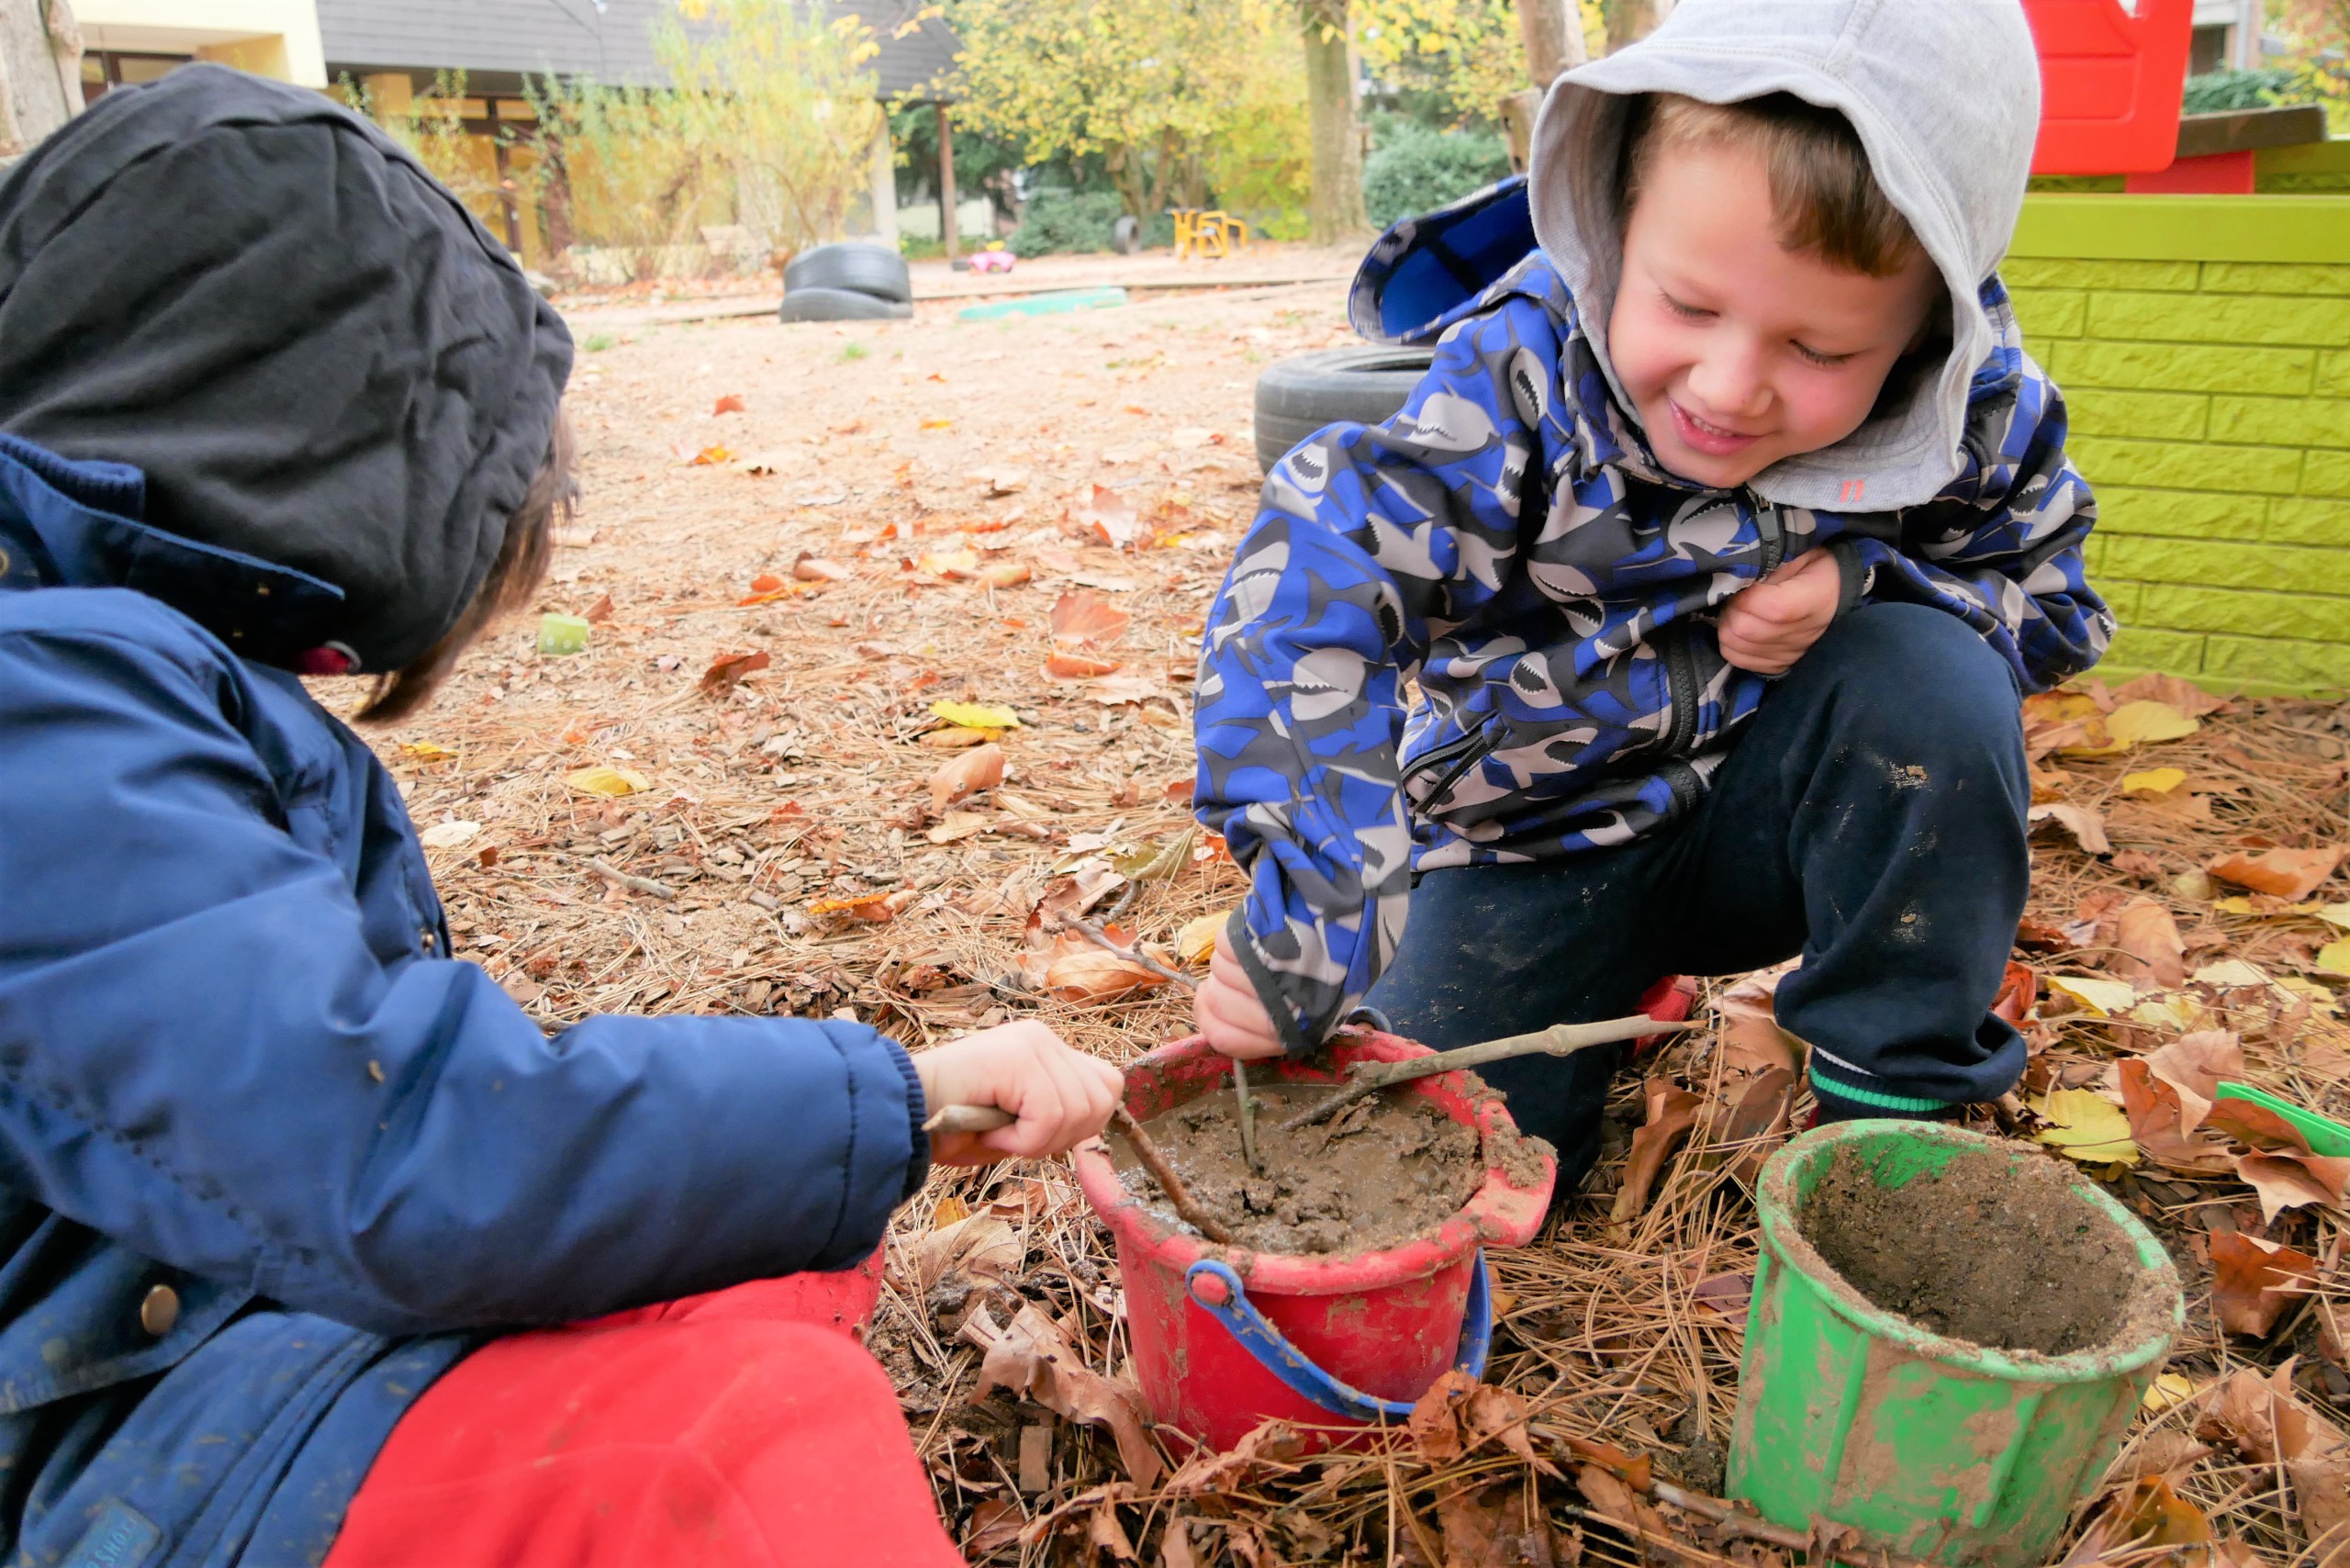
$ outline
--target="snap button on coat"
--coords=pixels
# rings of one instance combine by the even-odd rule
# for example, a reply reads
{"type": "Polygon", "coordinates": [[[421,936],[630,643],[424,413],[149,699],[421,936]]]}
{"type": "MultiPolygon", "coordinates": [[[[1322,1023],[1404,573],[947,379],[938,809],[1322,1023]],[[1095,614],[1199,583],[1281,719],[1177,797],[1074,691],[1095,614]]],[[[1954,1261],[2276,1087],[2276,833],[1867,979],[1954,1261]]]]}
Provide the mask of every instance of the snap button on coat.
{"type": "Polygon", "coordinates": [[[176,1324],[180,1314],[181,1305],[178,1294],[171,1286],[159,1284],[151,1288],[142,1300],[139,1313],[140,1325],[150,1335],[159,1338],[168,1334],[176,1324]]]}

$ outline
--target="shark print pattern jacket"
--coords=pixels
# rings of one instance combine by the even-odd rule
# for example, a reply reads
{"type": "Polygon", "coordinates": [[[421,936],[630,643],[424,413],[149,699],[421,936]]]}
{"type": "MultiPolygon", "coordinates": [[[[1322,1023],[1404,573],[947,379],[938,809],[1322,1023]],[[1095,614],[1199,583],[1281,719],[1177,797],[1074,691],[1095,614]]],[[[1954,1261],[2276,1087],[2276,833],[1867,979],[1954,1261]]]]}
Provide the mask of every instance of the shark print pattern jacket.
{"type": "Polygon", "coordinates": [[[2081,546],[2095,519],[2091,493],[2066,459],[2062,396],[2027,354],[1996,274],[1980,290],[1996,344],[1972,375],[1956,476],[1929,501],[1887,512],[1816,510],[1695,486],[1662,469],[1619,406],[1554,266],[1539,252],[1439,322],[1434,364],[1399,414],[1382,426],[1331,425],[1277,464],[1206,623],[1197,695],[1197,814],[1249,872],[1252,889],[1227,932],[1292,1052],[1310,1049],[1361,1000],[1397,947],[1415,870],[1539,859],[1625,843],[1686,816],[1767,690],[1767,679],[1725,663],[1712,621],[1722,603],[1787,559],[1815,548],[1837,554],[1847,609],[1863,599],[1922,602],[1960,617],[2007,658],[2024,690],[2052,686],[2097,662],[2115,626],[2084,576],[2081,546]]]}

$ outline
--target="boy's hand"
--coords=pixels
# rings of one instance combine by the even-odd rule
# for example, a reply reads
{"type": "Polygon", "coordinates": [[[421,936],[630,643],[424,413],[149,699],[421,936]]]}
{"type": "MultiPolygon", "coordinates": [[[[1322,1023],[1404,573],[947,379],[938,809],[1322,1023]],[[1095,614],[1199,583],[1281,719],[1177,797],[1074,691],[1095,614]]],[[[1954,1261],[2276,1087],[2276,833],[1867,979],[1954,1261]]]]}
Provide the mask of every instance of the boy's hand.
{"type": "Polygon", "coordinates": [[[931,1160],[945,1165],[983,1165],[1009,1156],[1032,1158],[1059,1153],[1101,1132],[1123,1092],[1123,1074],[1112,1064],[1072,1049],[1044,1024],[1025,1020],[975,1033],[910,1057],[932,1112],[953,1103],[998,1107],[1018,1116],[1016,1124],[980,1135],[942,1132],[932,1135],[931,1160]]]}
{"type": "Polygon", "coordinates": [[[1718,641],[1724,658],[1734,666],[1767,676],[1784,674],[1818,639],[1834,618],[1842,592],[1841,574],[1830,550],[1818,547],[1780,565],[1758,583],[1736,594],[1727,602],[1718,618],[1718,641]]]}
{"type": "Polygon", "coordinates": [[[1194,997],[1194,1023],[1213,1048],[1226,1057],[1244,1061],[1281,1056],[1284,1048],[1279,1031],[1234,952],[1227,933],[1218,931],[1207,979],[1198,986],[1194,997]]]}

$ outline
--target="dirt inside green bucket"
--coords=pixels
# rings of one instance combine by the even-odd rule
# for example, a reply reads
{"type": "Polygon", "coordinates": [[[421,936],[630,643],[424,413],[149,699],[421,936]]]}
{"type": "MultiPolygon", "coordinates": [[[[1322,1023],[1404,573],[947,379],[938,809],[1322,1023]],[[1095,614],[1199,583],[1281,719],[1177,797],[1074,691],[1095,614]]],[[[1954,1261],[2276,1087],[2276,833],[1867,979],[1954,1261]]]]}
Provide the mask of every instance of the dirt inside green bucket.
{"type": "Polygon", "coordinates": [[[1801,1199],[1801,1233],[1830,1266],[1871,1303],[1941,1335],[1989,1347],[2060,1356],[2113,1342],[2145,1293],[2136,1288],[2144,1270],[2132,1238],[2084,1199],[2073,1170],[2046,1156],[1969,1149],[1930,1170],[1901,1169],[1845,1146],[1801,1199]]]}

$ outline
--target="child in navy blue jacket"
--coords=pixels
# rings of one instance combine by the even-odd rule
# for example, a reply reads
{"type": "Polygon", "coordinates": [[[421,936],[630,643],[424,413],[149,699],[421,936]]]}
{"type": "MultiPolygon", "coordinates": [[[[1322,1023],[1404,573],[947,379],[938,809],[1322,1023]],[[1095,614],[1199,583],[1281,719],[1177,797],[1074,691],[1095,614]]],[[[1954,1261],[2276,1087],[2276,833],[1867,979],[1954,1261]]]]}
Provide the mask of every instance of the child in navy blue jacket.
{"type": "MultiPolygon", "coordinates": [[[[1506,275],[1407,335],[1436,342],[1433,367],[1392,421],[1325,429],[1278,463],[1207,625],[1198,690],[1198,809],[1253,879],[1198,995],[1197,1018],[1214,1045],[1237,1058],[1307,1050],[1366,1000],[1405,1034],[1439,1047],[1630,1010],[1662,974],[1734,972],[1803,955],[1777,992],[1781,1024],[1809,1044],[1808,1078],[1823,1115],[1934,1115],[2009,1089],[2025,1059],[2017,1032],[1990,1014],[2025,892],[2027,789],[2017,698],[2093,665],[2114,628],[2081,566],[2092,498],[2065,457],[2063,400],[2023,350],[1996,269],[2021,203],[2037,118],[2037,60],[2016,0],[1684,0],[1650,39],[1562,77],[1541,111],[1528,184],[1399,229],[1372,252],[1368,279],[1467,278],[1473,253],[1505,255],[1506,275]],[[1510,200],[1530,200],[1536,252],[1497,249],[1510,200]]],[[[1562,1184],[1590,1163],[1611,1061],[1596,1051],[1491,1069],[1521,1126],[1561,1146],[1562,1184]]]]}
{"type": "Polygon", "coordinates": [[[1034,1024],[987,1032],[916,1057],[853,1023],[679,1016],[592,1018],[550,1039],[475,965],[455,960],[415,832],[386,770],[304,691],[295,671],[378,674],[374,714],[412,710],[494,611],[530,596],[569,480],[558,407],[571,343],[510,259],[406,152],[324,96],[202,65],[103,100],[35,151],[0,185],[0,1556],[85,1563],[954,1562],[886,1378],[847,1335],[795,1319],[854,1320],[878,1287],[855,1269],[932,1163],[1057,1152],[1102,1127],[1120,1079],[1034,1024]],[[985,1137],[925,1138],[927,1104],[994,1103],[1019,1119],[985,1137]],[[498,1338],[500,1331],[612,1316],[597,1327],[498,1338]]]}

